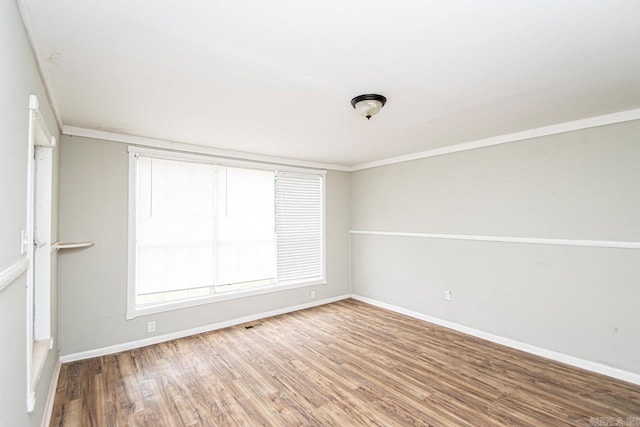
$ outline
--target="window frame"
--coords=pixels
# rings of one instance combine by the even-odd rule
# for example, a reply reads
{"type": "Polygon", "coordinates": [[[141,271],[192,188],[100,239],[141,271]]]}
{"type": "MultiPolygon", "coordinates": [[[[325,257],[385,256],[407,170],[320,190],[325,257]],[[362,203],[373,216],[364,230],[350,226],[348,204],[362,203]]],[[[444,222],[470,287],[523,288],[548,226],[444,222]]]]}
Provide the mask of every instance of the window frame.
{"type": "Polygon", "coordinates": [[[22,244],[28,260],[26,295],[26,357],[27,413],[34,411],[36,400],[36,393],[42,371],[50,350],[53,350],[53,338],[51,328],[51,295],[52,273],[51,255],[52,241],[53,151],[56,145],[56,138],[49,129],[40,111],[37,95],[29,95],[29,110],[27,174],[27,211],[25,235],[22,244]]]}
{"type": "Polygon", "coordinates": [[[303,168],[278,164],[249,161],[176,151],[148,148],[131,145],[128,148],[128,266],[127,289],[127,306],[126,319],[130,320],[142,316],[189,307],[247,297],[263,294],[310,286],[327,284],[326,275],[326,170],[303,168]],[[136,290],[135,286],[136,268],[136,231],[137,169],[136,157],[140,155],[161,159],[179,161],[187,161],[232,167],[301,173],[321,176],[321,195],[322,213],[321,224],[322,228],[321,247],[322,276],[320,280],[303,281],[269,285],[245,290],[228,291],[230,292],[141,306],[136,306],[136,290]]]}

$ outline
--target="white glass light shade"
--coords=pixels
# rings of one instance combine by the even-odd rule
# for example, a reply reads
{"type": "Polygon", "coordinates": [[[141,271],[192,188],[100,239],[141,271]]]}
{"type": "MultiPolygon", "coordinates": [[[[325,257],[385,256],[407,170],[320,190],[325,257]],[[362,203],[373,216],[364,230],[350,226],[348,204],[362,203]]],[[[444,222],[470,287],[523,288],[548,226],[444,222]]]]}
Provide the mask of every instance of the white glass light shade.
{"type": "Polygon", "coordinates": [[[377,94],[365,94],[354,97],[351,101],[351,104],[360,114],[369,119],[374,115],[378,113],[385,104],[387,100],[384,96],[377,94]]]}
{"type": "Polygon", "coordinates": [[[355,109],[362,115],[368,118],[378,113],[383,105],[381,101],[375,100],[363,100],[355,104],[355,109]]]}

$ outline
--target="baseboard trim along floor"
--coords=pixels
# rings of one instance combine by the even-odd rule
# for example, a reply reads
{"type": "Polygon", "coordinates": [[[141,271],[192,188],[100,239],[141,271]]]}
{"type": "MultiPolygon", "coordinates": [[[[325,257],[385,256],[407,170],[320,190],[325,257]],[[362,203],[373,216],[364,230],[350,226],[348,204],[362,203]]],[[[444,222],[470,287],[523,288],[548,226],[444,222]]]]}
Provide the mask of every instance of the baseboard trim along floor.
{"type": "Polygon", "coordinates": [[[363,302],[401,314],[432,323],[470,335],[489,341],[569,365],[590,371],[635,384],[640,385],[640,374],[635,373],[612,367],[539,347],[517,341],[448,321],[369,298],[353,294],[350,296],[356,300],[363,302]]]}
{"type": "Polygon", "coordinates": [[[61,363],[67,363],[92,358],[134,349],[172,340],[228,327],[265,318],[327,304],[341,300],[350,298],[350,294],[339,296],[283,308],[236,318],[203,326],[138,340],[110,346],[80,352],[72,353],[60,356],[61,363]]]}
{"type": "Polygon", "coordinates": [[[336,302],[138,349],[63,365],[51,420],[54,426],[101,425],[168,425],[177,426],[208,425],[336,425],[340,426],[401,425],[483,426],[544,425],[586,426],[612,419],[633,420],[633,414],[640,414],[640,386],[524,352],[429,322],[353,299],[336,302]]]}
{"type": "Polygon", "coordinates": [[[233,326],[244,323],[331,303],[337,301],[350,298],[448,328],[502,345],[590,371],[635,384],[640,385],[640,374],[612,367],[521,342],[434,317],[359,295],[354,294],[339,296],[284,308],[241,317],[199,327],[101,348],[68,354],[60,357],[61,363],[66,363],[116,353],[201,333],[233,326]]]}

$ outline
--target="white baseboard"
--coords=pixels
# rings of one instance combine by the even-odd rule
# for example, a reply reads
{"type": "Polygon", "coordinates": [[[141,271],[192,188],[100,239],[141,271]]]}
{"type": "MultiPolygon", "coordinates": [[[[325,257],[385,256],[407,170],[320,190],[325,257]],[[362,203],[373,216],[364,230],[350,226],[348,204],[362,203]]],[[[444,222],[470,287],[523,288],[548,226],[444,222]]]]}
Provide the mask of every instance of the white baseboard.
{"type": "Polygon", "coordinates": [[[348,294],[339,296],[274,310],[266,312],[258,313],[233,319],[203,326],[171,333],[106,347],[64,355],[60,356],[60,362],[66,363],[107,355],[168,341],[215,330],[229,327],[244,323],[288,313],[327,304],[352,297],[348,294]]]}
{"type": "Polygon", "coordinates": [[[61,366],[61,361],[58,359],[55,366],[49,387],[48,394],[44,409],[41,426],[44,427],[48,427],[50,424],[54,403],[61,366]]]}
{"type": "Polygon", "coordinates": [[[352,294],[352,298],[372,305],[432,323],[470,335],[489,341],[549,359],[576,367],[625,381],[635,384],[640,385],[640,374],[616,368],[546,349],[538,347],[493,334],[482,331],[452,322],[444,320],[376,300],[361,296],[352,294]]]}

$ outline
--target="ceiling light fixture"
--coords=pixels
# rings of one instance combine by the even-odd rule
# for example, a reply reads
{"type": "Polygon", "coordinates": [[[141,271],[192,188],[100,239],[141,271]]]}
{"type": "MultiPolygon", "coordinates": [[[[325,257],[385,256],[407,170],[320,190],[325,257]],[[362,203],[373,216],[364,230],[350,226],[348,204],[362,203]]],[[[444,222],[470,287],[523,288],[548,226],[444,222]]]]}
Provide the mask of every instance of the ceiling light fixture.
{"type": "Polygon", "coordinates": [[[385,104],[387,100],[384,96],[376,94],[365,94],[354,97],[351,101],[351,105],[362,115],[369,119],[374,115],[378,113],[385,104]]]}

